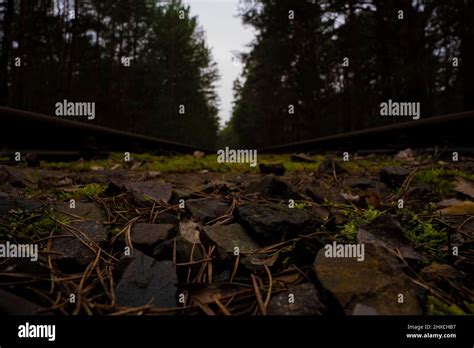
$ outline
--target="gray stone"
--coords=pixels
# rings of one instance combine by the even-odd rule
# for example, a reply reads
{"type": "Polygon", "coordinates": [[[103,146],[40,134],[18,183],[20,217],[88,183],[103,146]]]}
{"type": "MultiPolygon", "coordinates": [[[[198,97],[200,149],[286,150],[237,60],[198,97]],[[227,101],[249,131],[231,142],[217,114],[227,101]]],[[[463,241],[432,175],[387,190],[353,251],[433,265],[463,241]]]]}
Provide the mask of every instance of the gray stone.
{"type": "Polygon", "coordinates": [[[66,229],[61,237],[52,239],[52,258],[65,273],[74,272],[82,270],[91,262],[95,259],[96,253],[73,234],[82,235],[80,232],[84,234],[83,240],[87,243],[93,242],[99,246],[103,246],[107,243],[108,235],[106,228],[98,222],[94,221],[82,221],[78,222],[73,222],[69,225],[73,228],[74,234],[66,229]]]}
{"type": "Polygon", "coordinates": [[[27,211],[33,211],[38,209],[42,207],[43,203],[39,201],[23,199],[22,198],[6,194],[7,193],[0,192],[0,211],[8,211],[12,209],[19,209],[27,211]]]}
{"type": "Polygon", "coordinates": [[[185,263],[190,261],[192,256],[192,260],[199,260],[203,259],[203,253],[201,248],[202,246],[198,244],[194,244],[180,237],[176,237],[176,238],[169,240],[163,242],[157,245],[154,249],[153,255],[155,259],[160,260],[173,260],[173,253],[175,247],[176,259],[176,263],[185,263]]]}
{"type": "Polygon", "coordinates": [[[179,222],[179,220],[178,216],[170,213],[165,213],[167,212],[163,213],[162,213],[157,216],[155,223],[164,224],[175,224],[179,222]]]}
{"type": "Polygon", "coordinates": [[[229,204],[223,201],[211,198],[203,198],[201,199],[194,199],[186,201],[186,207],[192,216],[203,222],[207,222],[221,216],[226,214],[230,207],[229,204]]]}
{"type": "Polygon", "coordinates": [[[323,222],[318,216],[309,210],[301,209],[291,209],[286,206],[279,206],[268,203],[259,203],[257,204],[246,204],[238,206],[235,210],[236,218],[257,243],[263,246],[274,244],[284,240],[298,236],[316,232],[323,222]]]}
{"type": "Polygon", "coordinates": [[[20,168],[8,166],[0,165],[0,182],[6,183],[14,187],[27,188],[36,188],[37,186],[38,180],[30,174],[30,172],[26,170],[20,168]]]}
{"type": "Polygon", "coordinates": [[[138,307],[146,305],[150,300],[154,306],[160,308],[169,308],[177,306],[177,286],[178,280],[172,261],[158,261],[135,250],[132,257],[133,260],[129,263],[115,289],[116,303],[121,306],[128,307],[138,307]]]}
{"type": "Polygon", "coordinates": [[[336,174],[340,174],[345,172],[345,170],[340,166],[339,161],[334,160],[330,158],[325,158],[321,163],[318,168],[317,172],[320,174],[325,174],[332,175],[334,170],[336,174]]]}
{"type": "Polygon", "coordinates": [[[402,184],[407,176],[411,173],[410,172],[407,168],[399,166],[388,166],[380,169],[380,178],[385,184],[393,186],[402,184]]]}
{"type": "Polygon", "coordinates": [[[403,258],[417,260],[425,260],[425,258],[412,247],[409,240],[405,236],[399,223],[393,219],[391,215],[386,214],[377,218],[367,225],[363,226],[358,230],[357,239],[358,243],[367,244],[373,244],[377,247],[382,247],[395,254],[397,249],[399,250],[403,258]]]}
{"type": "Polygon", "coordinates": [[[239,224],[229,224],[231,225],[211,226],[205,226],[203,229],[203,233],[202,237],[205,245],[213,244],[216,245],[219,255],[223,259],[234,258],[234,248],[239,247],[239,253],[243,255],[252,253],[259,249],[259,245],[255,242],[239,224]]]}
{"type": "Polygon", "coordinates": [[[306,195],[307,195],[315,202],[319,204],[323,204],[327,202],[342,204],[346,203],[344,199],[341,195],[341,189],[335,186],[330,188],[322,185],[318,185],[320,186],[315,186],[307,187],[305,191],[306,195]]]}
{"type": "Polygon", "coordinates": [[[277,177],[273,174],[269,174],[258,180],[250,182],[247,186],[245,190],[245,194],[251,194],[258,193],[264,196],[269,197],[281,198],[285,199],[294,198],[298,198],[298,196],[292,189],[289,184],[277,177]]]}
{"type": "Polygon", "coordinates": [[[0,289],[0,314],[5,315],[27,315],[27,316],[43,314],[51,314],[40,306],[32,302],[13,294],[2,289],[0,289]]]}
{"type": "Polygon", "coordinates": [[[125,184],[125,188],[130,192],[132,200],[138,205],[143,206],[149,204],[154,201],[155,202],[167,202],[171,199],[172,195],[172,186],[171,184],[158,181],[146,181],[144,182],[137,182],[125,184]]]}
{"type": "Polygon", "coordinates": [[[355,188],[365,190],[369,188],[373,188],[379,190],[386,190],[387,188],[385,184],[379,181],[378,181],[376,177],[368,176],[359,177],[355,176],[356,177],[351,177],[345,180],[345,185],[355,188]]]}
{"type": "MultiPolygon", "coordinates": [[[[158,224],[138,223],[133,225],[131,229],[130,238],[133,246],[139,248],[143,248],[147,249],[152,247],[161,241],[169,239],[171,237],[174,226],[170,224],[158,224]]],[[[120,239],[124,240],[124,236],[120,239]]]]}
{"type": "Polygon", "coordinates": [[[60,202],[55,204],[56,211],[54,214],[55,217],[64,216],[74,220],[74,217],[79,217],[86,220],[97,221],[105,221],[105,215],[103,211],[99,207],[96,203],[91,203],[75,202],[75,208],[71,208],[69,202],[60,202]]]}
{"type": "Polygon", "coordinates": [[[179,236],[184,239],[193,244],[201,243],[200,238],[200,225],[192,221],[188,220],[184,221],[181,221],[179,225],[179,236]]]}
{"type": "Polygon", "coordinates": [[[320,315],[325,312],[325,308],[318,295],[318,293],[314,285],[309,283],[305,283],[291,288],[289,290],[272,297],[269,303],[268,310],[268,315],[320,315]],[[289,294],[293,294],[294,298],[294,303],[289,303],[289,294]]]}
{"type": "Polygon", "coordinates": [[[366,244],[364,261],[357,261],[357,258],[350,258],[338,257],[334,258],[326,257],[324,248],[319,251],[315,260],[314,267],[317,277],[324,288],[335,296],[347,315],[353,314],[358,304],[371,308],[381,315],[422,315],[422,310],[417,297],[418,288],[402,270],[396,258],[392,257],[381,249],[377,249],[371,244],[366,244]],[[398,302],[399,294],[403,294],[403,303],[398,302]]]}
{"type": "Polygon", "coordinates": [[[261,174],[272,174],[280,176],[284,174],[286,170],[283,163],[276,163],[266,164],[262,163],[260,164],[259,165],[259,169],[261,174]]]}

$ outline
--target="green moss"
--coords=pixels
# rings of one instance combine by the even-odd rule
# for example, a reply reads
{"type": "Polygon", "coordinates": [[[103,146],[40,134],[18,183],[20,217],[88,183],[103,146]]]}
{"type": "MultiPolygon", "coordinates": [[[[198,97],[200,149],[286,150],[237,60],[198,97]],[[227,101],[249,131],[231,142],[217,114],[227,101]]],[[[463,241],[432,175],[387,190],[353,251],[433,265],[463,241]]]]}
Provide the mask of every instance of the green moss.
{"type": "Polygon", "coordinates": [[[399,161],[388,158],[380,157],[376,159],[368,159],[352,160],[345,162],[340,163],[341,167],[351,173],[359,173],[369,171],[367,172],[375,173],[379,171],[382,167],[391,166],[395,166],[404,165],[399,161]]]}
{"type": "MultiPolygon", "coordinates": [[[[259,167],[252,167],[247,163],[217,163],[217,154],[210,154],[200,158],[190,155],[160,156],[144,153],[146,154],[131,154],[131,158],[136,161],[142,162],[142,165],[138,167],[137,171],[158,171],[163,173],[170,172],[180,173],[185,172],[196,172],[204,170],[223,173],[236,172],[259,173],[259,167]]],[[[118,164],[125,164],[123,153],[112,153],[108,159],[102,160],[83,162],[60,162],[42,163],[42,167],[52,169],[76,171],[87,171],[96,166],[102,167],[107,170],[118,164]]],[[[311,171],[315,170],[319,167],[319,163],[325,158],[321,155],[313,156],[315,163],[308,163],[292,162],[289,154],[275,155],[264,154],[258,156],[258,164],[262,163],[267,164],[272,163],[283,162],[288,173],[289,172],[302,171],[306,170],[311,171]]]]}
{"type": "Polygon", "coordinates": [[[454,186],[452,180],[448,180],[445,176],[445,171],[442,169],[431,169],[420,172],[415,177],[415,181],[427,184],[431,186],[433,192],[441,196],[445,196],[453,190],[454,186]]]}
{"type": "MultiPolygon", "coordinates": [[[[4,216],[0,225],[0,238],[6,238],[9,236],[21,242],[29,243],[48,236],[52,232],[54,233],[60,229],[59,225],[52,219],[53,208],[39,212],[26,212],[20,209],[10,210],[8,215],[4,216]]],[[[68,223],[69,221],[68,217],[63,216],[57,219],[64,223],[68,223]]]]}
{"type": "Polygon", "coordinates": [[[303,202],[301,203],[295,202],[294,204],[294,208],[297,209],[304,209],[310,206],[308,203],[303,202]]]}
{"type": "Polygon", "coordinates": [[[92,183],[84,186],[85,187],[75,189],[74,191],[66,191],[60,188],[56,189],[49,189],[29,188],[25,189],[24,193],[26,197],[33,198],[43,197],[48,196],[55,197],[59,200],[63,201],[71,199],[80,199],[86,197],[92,198],[96,197],[105,191],[107,185],[103,184],[92,183]]]}
{"type": "Polygon", "coordinates": [[[77,189],[72,192],[68,192],[61,190],[57,191],[57,196],[59,200],[80,199],[86,197],[92,198],[97,196],[104,192],[107,186],[104,184],[93,183],[85,185],[85,186],[77,189]]]}
{"type": "Polygon", "coordinates": [[[357,233],[359,227],[367,224],[371,222],[384,213],[384,211],[380,211],[370,207],[364,211],[362,215],[350,212],[349,215],[350,221],[342,226],[336,236],[337,241],[352,243],[356,241],[357,233]]]}
{"type": "Polygon", "coordinates": [[[430,315],[465,315],[466,313],[459,307],[455,304],[448,304],[433,296],[428,296],[427,307],[427,313],[430,315]]]}
{"type": "Polygon", "coordinates": [[[443,229],[438,229],[432,222],[432,220],[424,221],[419,218],[415,213],[411,213],[411,218],[408,222],[404,223],[404,233],[409,240],[421,251],[432,257],[441,258],[443,255],[441,251],[446,242],[446,231],[443,229]]]}
{"type": "Polygon", "coordinates": [[[435,168],[437,169],[429,169],[421,171],[415,176],[415,181],[425,183],[431,186],[434,193],[441,196],[445,196],[453,192],[454,186],[454,177],[461,177],[470,180],[474,180],[474,174],[455,169],[435,168]]]}

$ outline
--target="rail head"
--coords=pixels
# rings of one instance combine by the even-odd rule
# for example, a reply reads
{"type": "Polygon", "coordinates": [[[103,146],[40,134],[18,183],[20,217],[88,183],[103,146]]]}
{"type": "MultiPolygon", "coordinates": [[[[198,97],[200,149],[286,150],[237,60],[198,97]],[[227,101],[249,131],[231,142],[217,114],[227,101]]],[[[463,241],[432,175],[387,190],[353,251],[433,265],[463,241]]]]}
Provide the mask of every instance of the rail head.
{"type": "MultiPolygon", "coordinates": [[[[52,125],[66,129],[71,129],[80,130],[86,132],[93,132],[99,135],[102,134],[116,136],[120,138],[141,142],[154,143],[157,145],[164,145],[179,150],[183,150],[191,151],[196,150],[208,153],[214,152],[212,149],[204,148],[163,139],[141,134],[109,128],[103,126],[87,124],[83,122],[65,119],[38,113],[0,106],[0,118],[4,118],[13,116],[18,119],[24,119],[25,121],[38,122],[52,125]]],[[[3,124],[4,129],[8,129],[8,125],[3,124]]]]}

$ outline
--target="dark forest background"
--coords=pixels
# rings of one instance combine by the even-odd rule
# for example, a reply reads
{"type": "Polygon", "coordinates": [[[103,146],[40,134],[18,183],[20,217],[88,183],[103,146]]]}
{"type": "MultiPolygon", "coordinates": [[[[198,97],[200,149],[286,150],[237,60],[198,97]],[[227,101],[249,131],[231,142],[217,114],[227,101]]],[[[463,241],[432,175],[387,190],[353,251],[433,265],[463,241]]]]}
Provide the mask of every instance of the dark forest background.
{"type": "Polygon", "coordinates": [[[0,0],[0,104],[53,115],[55,103],[64,99],[71,101],[96,101],[96,124],[99,124],[202,146],[236,146],[259,147],[307,139],[405,120],[379,117],[379,103],[389,100],[421,103],[421,117],[474,109],[474,0],[346,0],[239,0],[243,24],[252,26],[257,34],[248,51],[240,55],[244,68],[243,76],[234,83],[235,99],[232,118],[218,135],[218,101],[215,89],[218,73],[197,18],[192,18],[180,1],[171,1],[167,4],[149,0],[62,0],[0,0]],[[131,57],[130,68],[122,64],[121,57],[131,57]],[[15,67],[15,58],[21,58],[21,69],[15,67]],[[179,113],[180,104],[185,106],[185,116],[179,113]],[[343,66],[344,58],[349,58],[349,66],[343,66]],[[294,107],[294,114],[288,114],[290,104],[294,107]]]}
{"type": "Polygon", "coordinates": [[[0,104],[22,109],[54,115],[55,103],[64,100],[96,103],[96,124],[169,139],[186,143],[210,147],[215,145],[218,128],[217,101],[214,85],[218,75],[197,19],[190,16],[188,7],[183,7],[180,1],[173,1],[168,4],[146,0],[3,0],[0,4],[0,10],[3,14],[1,25],[3,32],[2,38],[0,104]],[[122,64],[122,57],[130,57],[130,67],[122,64]],[[15,68],[15,57],[21,58],[21,69],[15,68]],[[181,104],[185,113],[181,114],[181,104]]]}
{"type": "Polygon", "coordinates": [[[235,82],[235,105],[233,115],[224,132],[224,142],[236,142],[255,147],[284,143],[406,120],[398,118],[380,118],[379,104],[390,99],[405,102],[421,102],[421,118],[434,115],[474,109],[474,0],[458,0],[418,1],[414,0],[284,1],[261,0],[243,2],[242,13],[243,22],[257,29],[258,36],[252,45],[250,53],[242,55],[245,68],[243,79],[235,82]],[[288,114],[288,105],[294,105],[294,115],[288,114]],[[349,58],[349,67],[342,66],[344,57],[349,58]],[[289,19],[289,10],[294,10],[294,20],[289,19]],[[399,10],[403,11],[403,20],[398,19],[399,10]],[[458,67],[454,66],[454,58],[458,59],[458,67]]]}

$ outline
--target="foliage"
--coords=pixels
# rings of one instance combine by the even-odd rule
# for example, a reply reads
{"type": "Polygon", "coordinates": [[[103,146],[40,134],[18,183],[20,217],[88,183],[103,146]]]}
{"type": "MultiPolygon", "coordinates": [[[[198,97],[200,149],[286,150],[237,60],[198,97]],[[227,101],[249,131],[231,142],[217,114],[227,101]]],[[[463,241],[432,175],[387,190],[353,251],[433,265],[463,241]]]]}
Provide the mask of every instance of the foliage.
{"type": "MultiPolygon", "coordinates": [[[[54,233],[60,229],[57,224],[53,219],[53,210],[49,209],[39,212],[29,212],[19,209],[13,209],[8,212],[8,215],[3,218],[0,224],[0,239],[9,238],[9,239],[13,238],[21,242],[31,243],[39,239],[47,237],[52,233],[54,233]]],[[[57,217],[57,219],[64,223],[68,222],[68,218],[64,217],[57,217]]]]}
{"type": "Polygon", "coordinates": [[[423,252],[433,257],[440,257],[442,256],[441,252],[442,248],[446,243],[446,232],[444,229],[440,229],[433,224],[431,220],[427,221],[422,221],[416,213],[411,213],[411,218],[408,222],[404,223],[404,232],[407,238],[418,248],[423,252]]]}
{"type": "MultiPolygon", "coordinates": [[[[0,35],[3,44],[0,74],[1,87],[0,104],[47,114],[54,114],[56,102],[65,100],[96,103],[96,118],[93,122],[97,124],[205,147],[215,147],[218,127],[218,102],[214,84],[218,77],[217,70],[205,41],[204,33],[196,17],[191,16],[189,7],[178,0],[173,0],[166,3],[149,0],[65,1],[22,1],[0,22],[0,31],[8,31],[10,35],[0,35]],[[13,68],[13,56],[22,60],[22,69],[13,68]],[[186,114],[179,114],[181,104],[186,114]]],[[[11,4],[13,0],[0,0],[0,12],[4,3],[11,4]]]]}
{"type": "Polygon", "coordinates": [[[460,61],[474,61],[474,2],[448,2],[357,0],[346,2],[335,0],[326,1],[260,0],[241,0],[241,17],[244,24],[253,27],[257,34],[249,52],[240,54],[244,65],[243,74],[234,83],[235,104],[228,132],[235,132],[234,138],[244,146],[261,147],[296,141],[392,123],[392,119],[380,117],[379,102],[390,100],[408,100],[421,102],[423,117],[474,109],[474,92],[469,83],[474,79],[474,67],[466,64],[455,67],[451,63],[452,57],[459,57],[460,61]],[[404,21],[397,19],[398,10],[404,10],[404,21]],[[290,105],[294,107],[294,113],[289,112],[290,105]],[[347,65],[342,65],[347,57],[347,65]]]}
{"type": "Polygon", "coordinates": [[[346,242],[352,243],[356,241],[357,234],[359,227],[368,224],[384,213],[371,207],[367,208],[369,209],[363,211],[362,215],[351,212],[348,215],[350,221],[343,225],[338,232],[336,238],[341,241],[346,242]]]}

